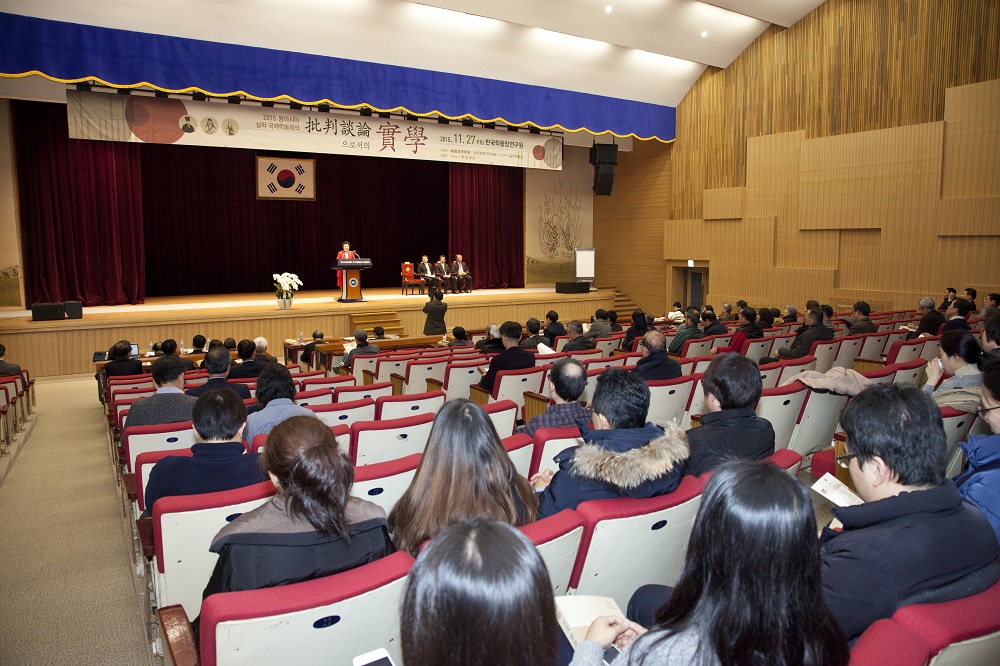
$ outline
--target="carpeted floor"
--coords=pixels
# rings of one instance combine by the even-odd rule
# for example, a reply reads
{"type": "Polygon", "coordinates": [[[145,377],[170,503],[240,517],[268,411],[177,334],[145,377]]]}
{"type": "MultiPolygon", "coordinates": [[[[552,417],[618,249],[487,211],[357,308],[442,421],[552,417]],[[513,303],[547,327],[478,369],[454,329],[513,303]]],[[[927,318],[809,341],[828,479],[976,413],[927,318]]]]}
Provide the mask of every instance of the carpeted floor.
{"type": "Polygon", "coordinates": [[[93,377],[79,376],[37,380],[37,409],[32,430],[0,488],[0,610],[0,663],[5,666],[36,665],[149,665],[150,659],[130,566],[117,487],[109,457],[101,405],[97,402],[93,377]]]}

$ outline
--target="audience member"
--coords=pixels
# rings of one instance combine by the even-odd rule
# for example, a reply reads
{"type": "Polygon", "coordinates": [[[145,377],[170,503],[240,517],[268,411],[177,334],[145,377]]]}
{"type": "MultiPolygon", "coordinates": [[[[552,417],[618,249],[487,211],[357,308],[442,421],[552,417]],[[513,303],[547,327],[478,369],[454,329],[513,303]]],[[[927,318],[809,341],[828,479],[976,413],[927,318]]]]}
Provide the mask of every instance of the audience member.
{"type": "Polygon", "coordinates": [[[129,409],[125,425],[127,427],[155,425],[190,421],[192,417],[192,410],[197,398],[183,394],[185,365],[182,360],[174,355],[167,355],[155,360],[152,366],[152,377],[156,390],[154,394],[136,401],[129,409]]]}
{"type": "Polygon", "coordinates": [[[733,307],[731,303],[725,302],[722,307],[723,309],[723,314],[718,317],[719,321],[734,321],[738,320],[738,315],[733,312],[733,307]]]}
{"type": "MultiPolygon", "coordinates": [[[[691,534],[683,569],[673,590],[659,586],[643,586],[629,605],[629,618],[649,623],[653,629],[647,633],[640,625],[609,616],[597,618],[576,650],[572,666],[600,666],[603,652],[612,642],[628,644],[615,662],[650,664],[794,664],[844,666],[849,662],[849,648],[829,608],[822,601],[821,567],[815,540],[816,522],[808,491],[790,475],[775,466],[742,461],[725,464],[709,479],[691,534]],[[667,602],[654,613],[639,613],[639,603],[667,598],[667,602]]],[[[866,589],[871,581],[859,583],[866,589]]]]}
{"type": "Polygon", "coordinates": [[[761,359],[760,364],[775,362],[784,358],[800,358],[807,355],[813,342],[833,339],[835,331],[820,324],[823,315],[817,310],[813,310],[806,313],[803,326],[796,332],[796,336],[790,346],[783,347],[777,350],[776,357],[761,359]]]}
{"type": "Polygon", "coordinates": [[[610,323],[607,319],[607,311],[603,309],[597,309],[588,332],[594,338],[611,337],[612,331],[610,323]]]}
{"type": "Polygon", "coordinates": [[[237,350],[237,343],[235,339],[231,337],[227,337],[223,343],[224,347],[231,352],[237,350]]]}
{"type": "Polygon", "coordinates": [[[186,390],[186,394],[190,396],[199,397],[207,392],[222,389],[234,392],[242,399],[251,399],[249,387],[243,383],[230,383],[226,381],[231,369],[231,358],[228,351],[221,347],[217,347],[206,354],[204,361],[209,377],[204,384],[194,386],[186,390]]]}
{"type": "Polygon", "coordinates": [[[400,610],[401,644],[405,666],[467,666],[478,664],[497,666],[551,665],[556,663],[556,642],[559,631],[548,570],[537,549],[520,531],[505,524],[477,518],[449,526],[421,552],[408,576],[400,610]]]}
{"type": "Polygon", "coordinates": [[[542,333],[548,338],[548,347],[555,347],[555,338],[566,335],[565,327],[558,321],[559,317],[557,312],[550,310],[546,315],[546,325],[542,333]]]}
{"type": "MultiPolygon", "coordinates": [[[[178,351],[178,343],[173,339],[167,338],[161,344],[161,350],[164,357],[169,356],[173,356],[181,360],[185,372],[186,371],[197,370],[195,363],[190,359],[179,356],[178,351]]],[[[182,349],[179,353],[183,353],[182,349]]]]}
{"type": "Polygon", "coordinates": [[[527,320],[525,327],[529,335],[529,337],[519,343],[519,346],[526,349],[537,349],[539,344],[547,344],[547,338],[540,334],[541,326],[539,320],[532,317],[527,320]]]}
{"type": "Polygon", "coordinates": [[[196,334],[192,340],[193,347],[191,351],[192,354],[197,353],[204,353],[207,351],[205,348],[207,341],[206,337],[200,334],[196,334]]]}
{"type": "Polygon", "coordinates": [[[741,299],[736,302],[736,307],[738,312],[739,311],[748,307],[748,305],[747,301],[741,299]]]}
{"type": "Polygon", "coordinates": [[[568,341],[561,351],[565,352],[589,350],[596,348],[596,341],[594,336],[589,332],[584,335],[582,323],[577,320],[573,320],[566,326],[568,341]]]}
{"type": "Polygon", "coordinates": [[[260,411],[250,414],[247,419],[247,426],[244,433],[244,440],[251,444],[256,435],[268,433],[277,425],[294,416],[305,416],[317,418],[314,412],[294,404],[295,386],[288,369],[282,364],[267,364],[261,372],[258,378],[255,397],[262,407],[260,411]]]}
{"type": "Polygon", "coordinates": [[[966,319],[967,314],[973,309],[968,301],[962,298],[956,298],[951,303],[945,312],[946,320],[942,333],[954,330],[971,330],[971,326],[966,319]]]}
{"type": "MultiPolygon", "coordinates": [[[[266,503],[235,518],[215,535],[209,550],[220,555],[202,598],[215,593],[257,589],[285,585],[331,575],[375,561],[392,552],[384,510],[377,504],[350,495],[354,479],[354,469],[338,448],[331,429],[316,418],[292,417],[273,429],[260,456],[263,467],[278,489],[277,494],[266,503]]],[[[266,372],[284,366],[271,364],[266,372]]]]}
{"type": "Polygon", "coordinates": [[[985,321],[981,338],[982,342],[982,346],[985,352],[994,356],[1000,355],[1000,325],[1000,313],[991,316],[985,321]]]}
{"type": "Polygon", "coordinates": [[[241,362],[230,370],[229,379],[238,379],[255,378],[260,375],[266,364],[256,361],[256,346],[254,342],[248,339],[242,339],[237,346],[237,353],[241,362]]]}
{"type": "Polygon", "coordinates": [[[707,310],[701,313],[701,320],[703,323],[703,335],[706,337],[717,335],[728,334],[728,329],[725,324],[717,320],[717,315],[713,312],[707,310]]]}
{"type": "Polygon", "coordinates": [[[774,328],[775,318],[771,309],[767,308],[761,308],[758,313],[759,324],[762,330],[774,328]]]}
{"type": "Polygon", "coordinates": [[[557,360],[552,366],[547,376],[546,391],[551,401],[543,413],[533,418],[524,428],[523,433],[533,437],[536,431],[543,428],[556,428],[577,426],[583,434],[588,430],[591,423],[591,410],[578,401],[586,388],[587,374],[583,364],[569,356],[557,360]]]}
{"type": "Polygon", "coordinates": [[[665,336],[659,331],[653,330],[647,332],[643,337],[638,348],[642,356],[632,371],[645,381],[674,379],[682,376],[682,369],[679,362],[669,357],[667,352],[665,336]]]}
{"type": "Polygon", "coordinates": [[[798,315],[798,308],[793,305],[787,305],[784,312],[780,313],[781,317],[785,323],[793,323],[797,321],[798,315]]]}
{"type": "Polygon", "coordinates": [[[848,336],[877,332],[878,328],[869,318],[871,310],[870,305],[864,301],[857,301],[853,307],[853,313],[849,318],[845,319],[845,323],[849,323],[848,336]]]}
{"type": "Polygon", "coordinates": [[[753,308],[747,307],[740,310],[738,322],[740,326],[735,330],[729,346],[713,348],[710,352],[711,355],[732,352],[739,354],[742,350],[744,343],[749,339],[759,339],[764,337],[763,331],[756,322],[757,318],[757,311],[753,308]]]}
{"type": "Polygon", "coordinates": [[[636,338],[641,339],[649,329],[646,323],[645,313],[641,310],[634,310],[632,314],[632,325],[627,329],[621,345],[622,350],[632,351],[634,342],[636,338]]]}
{"type": "MultiPolygon", "coordinates": [[[[479,350],[484,354],[497,354],[503,352],[505,348],[500,333],[500,326],[494,323],[490,323],[486,329],[486,337],[476,342],[474,347],[479,350]]],[[[520,331],[517,338],[520,339],[520,331]]]]}
{"type": "Polygon", "coordinates": [[[488,415],[476,404],[464,399],[448,401],[437,414],[422,458],[411,483],[390,512],[388,526],[397,549],[416,555],[424,542],[431,539],[450,524],[471,517],[481,517],[517,525],[533,522],[537,518],[538,499],[527,480],[519,475],[502,444],[488,415]]]}
{"type": "Polygon", "coordinates": [[[937,309],[941,311],[946,311],[950,307],[952,303],[955,299],[957,295],[957,290],[952,287],[947,287],[944,293],[944,297],[942,302],[937,309]]]}
{"type": "Polygon", "coordinates": [[[975,301],[978,293],[975,288],[970,287],[965,289],[964,293],[965,295],[965,299],[969,304],[969,310],[970,312],[978,310],[975,301]]]}
{"type": "Polygon", "coordinates": [[[566,449],[555,456],[558,472],[548,469],[533,476],[531,480],[533,487],[540,492],[540,517],[550,516],[566,508],[575,508],[582,502],[595,499],[628,497],[644,498],[662,495],[673,491],[680,481],[689,452],[684,432],[675,423],[663,427],[645,422],[650,400],[650,389],[640,377],[622,368],[609,368],[599,375],[592,404],[594,429],[583,434],[584,444],[566,449]]]}
{"type": "Polygon", "coordinates": [[[254,360],[261,363],[277,363],[277,358],[268,354],[267,355],[268,341],[263,337],[258,337],[253,340],[255,347],[255,356],[254,360]]]}
{"type": "MultiPolygon", "coordinates": [[[[211,339],[208,344],[208,351],[210,351],[217,348],[221,348],[225,349],[223,341],[218,339],[211,339]]],[[[206,366],[206,362],[204,358],[199,364],[199,369],[204,369],[206,366]]],[[[234,366],[236,365],[235,361],[230,358],[230,364],[234,366]]],[[[230,351],[226,348],[227,354],[230,351]]]]}
{"type": "Polygon", "coordinates": [[[241,438],[247,419],[247,411],[243,401],[231,390],[209,390],[196,400],[191,414],[196,442],[191,448],[192,456],[168,456],[156,463],[150,472],[145,491],[145,515],[151,515],[156,500],[162,497],[199,494],[229,490],[267,481],[267,475],[260,467],[259,456],[255,453],[246,454],[241,438]]]}
{"type": "MultiPolygon", "coordinates": [[[[840,531],[826,527],[821,536],[824,598],[849,641],[855,639],[877,619],[887,618],[912,595],[932,592],[996,562],[1000,552],[996,536],[980,510],[964,501],[953,483],[945,479],[946,439],[938,406],[919,389],[881,383],[865,390],[850,401],[839,420],[847,435],[846,455],[838,457],[837,463],[847,467],[862,505],[832,508],[833,515],[844,525],[840,531]]],[[[981,590],[965,590],[967,595],[981,590]]]]}
{"type": "Polygon", "coordinates": [[[462,254],[456,254],[455,259],[451,265],[451,271],[456,289],[460,292],[471,293],[472,277],[467,264],[463,260],[462,254]]]}
{"type": "Polygon", "coordinates": [[[448,304],[443,302],[444,295],[443,291],[435,291],[430,294],[428,302],[423,306],[423,312],[427,314],[423,331],[423,335],[427,336],[436,335],[447,335],[447,328],[444,319],[448,304]]]}
{"type": "Polygon", "coordinates": [[[4,345],[0,344],[0,376],[5,376],[24,377],[21,369],[18,365],[8,362],[5,357],[6,349],[4,345]]]}
{"type": "Polygon", "coordinates": [[[623,331],[623,327],[617,323],[618,315],[616,311],[612,310],[607,310],[607,317],[611,327],[612,333],[618,333],[623,331]]]}
{"type": "Polygon", "coordinates": [[[980,388],[982,377],[978,364],[984,355],[975,337],[970,331],[960,330],[953,330],[941,335],[937,359],[930,361],[926,367],[927,380],[922,389],[926,394],[931,395],[940,408],[946,406],[963,411],[972,411],[978,407],[980,400],[980,388]],[[951,375],[948,379],[941,381],[943,374],[951,375]]]}
{"type": "Polygon", "coordinates": [[[647,330],[652,330],[656,328],[655,323],[655,317],[649,313],[645,313],[646,324],[647,330]]]}
{"type": "Polygon", "coordinates": [[[108,353],[109,359],[102,368],[107,376],[124,376],[139,375],[143,373],[142,365],[142,361],[137,358],[131,358],[131,343],[127,340],[121,340],[115,344],[108,353]]]}
{"type": "Polygon", "coordinates": [[[372,330],[373,335],[373,339],[378,340],[382,340],[386,338],[385,333],[384,327],[380,326],[374,326],[372,330]]]}
{"type": "Polygon", "coordinates": [[[811,300],[807,300],[805,308],[806,311],[820,308],[820,303],[813,299],[809,299],[811,300]]]}
{"type": "Polygon", "coordinates": [[[464,327],[457,326],[453,328],[453,340],[449,341],[448,346],[453,347],[466,347],[473,346],[473,344],[468,338],[468,336],[464,327]]]}
{"type": "Polygon", "coordinates": [[[305,345],[300,355],[300,362],[308,365],[312,364],[313,356],[317,344],[324,344],[324,332],[316,329],[312,334],[312,340],[305,345]]]}
{"type": "Polygon", "coordinates": [[[1000,294],[994,293],[988,293],[984,300],[983,306],[979,313],[979,318],[986,319],[1000,311],[1000,294]]]}
{"type": "Polygon", "coordinates": [[[973,435],[960,444],[968,460],[968,470],[955,478],[955,483],[962,496],[981,510],[987,518],[1000,539],[1000,359],[992,357],[983,370],[981,390],[981,406],[977,411],[979,417],[988,424],[994,435],[973,435]]]}
{"type": "Polygon", "coordinates": [[[918,311],[922,316],[916,328],[912,328],[908,338],[914,338],[928,336],[936,336],[941,327],[945,322],[945,316],[939,311],[935,309],[935,303],[933,299],[929,297],[923,297],[918,302],[918,311]]]}
{"type": "Polygon", "coordinates": [[[664,316],[671,324],[683,324],[685,317],[685,313],[680,302],[674,302],[670,311],[664,316]]]}
{"type": "Polygon", "coordinates": [[[499,327],[500,337],[504,350],[491,359],[488,370],[479,369],[484,375],[478,385],[487,391],[492,392],[497,373],[504,370],[512,370],[530,368],[534,366],[535,356],[531,351],[518,347],[521,334],[521,327],[517,322],[507,321],[499,327]]]}
{"type": "Polygon", "coordinates": [[[835,329],[835,324],[833,320],[833,316],[834,312],[832,306],[824,304],[819,307],[823,317],[822,324],[828,328],[835,329]]]}
{"type": "Polygon", "coordinates": [[[755,415],[755,406],[762,394],[762,380],[757,366],[752,360],[738,354],[728,353],[713,358],[702,378],[707,413],[701,416],[701,426],[687,431],[690,456],[687,466],[687,474],[699,476],[716,468],[720,463],[732,458],[760,460],[774,453],[775,435],[771,422],[755,415]]]}
{"type": "Polygon", "coordinates": [[[356,346],[348,352],[343,361],[343,367],[349,370],[353,369],[353,361],[356,356],[363,355],[372,355],[377,354],[381,351],[377,345],[368,341],[367,332],[363,329],[357,329],[354,333],[354,337],[356,342],[356,346]]]}
{"type": "Polygon", "coordinates": [[[699,326],[701,314],[697,308],[689,308],[686,313],[685,324],[679,327],[676,334],[668,347],[670,353],[677,354],[681,353],[685,341],[691,339],[699,339],[705,336],[699,326]]]}

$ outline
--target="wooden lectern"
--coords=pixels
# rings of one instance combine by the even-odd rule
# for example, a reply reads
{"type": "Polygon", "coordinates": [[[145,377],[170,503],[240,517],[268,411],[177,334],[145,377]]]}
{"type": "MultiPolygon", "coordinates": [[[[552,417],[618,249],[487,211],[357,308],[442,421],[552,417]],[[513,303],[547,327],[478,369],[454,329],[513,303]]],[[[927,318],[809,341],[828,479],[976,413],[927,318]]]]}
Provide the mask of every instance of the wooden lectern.
{"type": "Polygon", "coordinates": [[[342,271],[342,292],[341,297],[337,299],[340,302],[364,302],[365,300],[362,295],[360,276],[361,270],[367,269],[372,267],[372,263],[370,259],[359,259],[341,259],[331,266],[331,269],[342,271]]]}

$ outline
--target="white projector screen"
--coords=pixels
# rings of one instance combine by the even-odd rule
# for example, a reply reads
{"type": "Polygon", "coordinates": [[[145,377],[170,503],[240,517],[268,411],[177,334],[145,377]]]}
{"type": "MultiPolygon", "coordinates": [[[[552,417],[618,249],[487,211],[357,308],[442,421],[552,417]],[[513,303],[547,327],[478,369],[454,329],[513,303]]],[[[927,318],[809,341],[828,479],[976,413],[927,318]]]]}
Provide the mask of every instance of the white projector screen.
{"type": "Polygon", "coordinates": [[[595,248],[575,248],[575,260],[576,268],[575,273],[577,281],[593,281],[595,274],[595,248]]]}

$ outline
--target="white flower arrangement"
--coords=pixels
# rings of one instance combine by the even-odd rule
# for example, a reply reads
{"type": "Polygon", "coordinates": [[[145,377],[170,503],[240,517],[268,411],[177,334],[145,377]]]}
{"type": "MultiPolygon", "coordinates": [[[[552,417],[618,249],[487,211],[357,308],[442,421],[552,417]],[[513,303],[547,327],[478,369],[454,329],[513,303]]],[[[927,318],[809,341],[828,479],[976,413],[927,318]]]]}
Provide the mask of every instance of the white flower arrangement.
{"type": "Polygon", "coordinates": [[[276,298],[292,298],[294,294],[303,284],[297,275],[286,272],[281,274],[273,274],[275,292],[276,298]]]}

